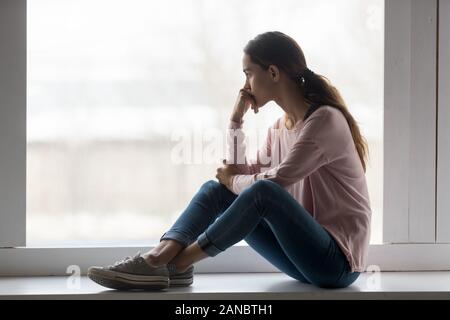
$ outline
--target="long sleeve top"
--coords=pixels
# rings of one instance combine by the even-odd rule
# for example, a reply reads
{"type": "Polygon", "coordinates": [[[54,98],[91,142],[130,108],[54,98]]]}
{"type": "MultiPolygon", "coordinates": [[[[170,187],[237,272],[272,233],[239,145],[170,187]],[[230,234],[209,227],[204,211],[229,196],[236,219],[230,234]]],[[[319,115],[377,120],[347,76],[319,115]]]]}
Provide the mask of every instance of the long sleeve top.
{"type": "Polygon", "coordinates": [[[284,116],[280,117],[268,130],[266,139],[254,158],[246,160],[246,136],[243,130],[243,123],[230,121],[228,128],[227,143],[227,161],[237,164],[240,174],[233,176],[231,191],[237,195],[258,180],[271,180],[286,189],[308,212],[318,223],[330,233],[344,253],[353,272],[363,272],[366,267],[370,237],[371,211],[368,190],[364,171],[354,143],[348,123],[340,110],[330,106],[321,106],[304,121],[300,121],[291,129],[286,129],[284,116]]]}

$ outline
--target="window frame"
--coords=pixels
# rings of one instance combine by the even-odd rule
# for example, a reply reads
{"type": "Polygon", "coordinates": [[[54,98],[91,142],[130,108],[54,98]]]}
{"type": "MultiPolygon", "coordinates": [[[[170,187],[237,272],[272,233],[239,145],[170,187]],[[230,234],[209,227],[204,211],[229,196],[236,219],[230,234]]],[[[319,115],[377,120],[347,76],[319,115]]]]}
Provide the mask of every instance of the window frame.
{"type": "Polygon", "coordinates": [[[436,185],[436,110],[437,22],[437,0],[432,1],[403,0],[399,1],[387,1],[385,11],[385,58],[384,135],[384,174],[383,243],[435,243],[436,207],[435,203],[436,185]]]}
{"type": "MultiPolygon", "coordinates": [[[[449,189],[450,173],[450,145],[443,139],[450,134],[450,93],[438,89],[450,86],[449,64],[441,57],[450,57],[450,41],[444,37],[444,30],[450,30],[450,0],[421,1],[417,0],[401,0],[397,1],[385,1],[385,28],[384,165],[384,172],[383,245],[370,245],[368,269],[374,265],[382,271],[437,270],[450,270],[450,237],[443,231],[450,228],[450,199],[443,194],[449,189]]],[[[69,266],[78,265],[84,275],[90,265],[104,265],[137,251],[147,250],[152,247],[94,247],[34,248],[26,247],[26,0],[5,0],[0,3],[0,42],[3,48],[0,52],[0,69],[7,72],[0,72],[0,151],[2,157],[0,171],[0,275],[65,275],[69,266]]],[[[277,272],[278,270],[247,246],[235,245],[213,259],[202,260],[197,265],[197,272],[277,272]]]]}
{"type": "Polygon", "coordinates": [[[437,172],[437,199],[436,203],[437,209],[437,213],[436,236],[437,242],[445,243],[450,243],[450,233],[447,231],[450,230],[450,198],[448,193],[450,189],[450,141],[448,138],[450,134],[450,91],[443,88],[450,88],[450,42],[448,29],[450,31],[450,0],[441,0],[437,2],[439,11],[438,22],[439,30],[438,34],[439,40],[438,53],[438,57],[442,57],[438,61],[438,133],[437,137],[438,141],[437,172]]]}
{"type": "Polygon", "coordinates": [[[0,247],[24,246],[26,242],[26,0],[15,1],[9,0],[0,2],[0,41],[1,45],[0,56],[0,152],[1,156],[0,167],[0,247]]]}

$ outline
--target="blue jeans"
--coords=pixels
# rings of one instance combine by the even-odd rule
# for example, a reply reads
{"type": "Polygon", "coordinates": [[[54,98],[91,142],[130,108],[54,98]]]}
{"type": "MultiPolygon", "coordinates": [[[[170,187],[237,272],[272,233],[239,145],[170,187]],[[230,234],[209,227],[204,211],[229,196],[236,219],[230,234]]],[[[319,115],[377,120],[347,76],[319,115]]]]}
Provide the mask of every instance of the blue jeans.
{"type": "Polygon", "coordinates": [[[257,252],[278,269],[294,279],[321,287],[332,288],[340,288],[347,287],[357,279],[360,273],[352,272],[345,256],[331,235],[283,188],[274,182],[266,180],[257,181],[238,195],[231,192],[225,186],[213,180],[204,183],[184,211],[178,218],[174,224],[159,240],[173,239],[179,242],[186,247],[197,240],[198,244],[206,254],[212,257],[225,250],[243,239],[257,252]]]}

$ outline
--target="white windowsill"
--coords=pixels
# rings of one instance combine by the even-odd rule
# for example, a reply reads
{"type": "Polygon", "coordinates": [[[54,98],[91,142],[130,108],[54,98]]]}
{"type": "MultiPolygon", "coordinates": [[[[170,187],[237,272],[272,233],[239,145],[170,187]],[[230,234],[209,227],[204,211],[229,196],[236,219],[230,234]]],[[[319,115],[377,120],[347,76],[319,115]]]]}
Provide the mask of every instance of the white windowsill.
{"type": "Polygon", "coordinates": [[[244,299],[267,300],[351,299],[450,299],[450,272],[398,272],[364,273],[348,288],[340,289],[323,289],[310,285],[303,284],[282,273],[249,273],[195,274],[193,286],[185,288],[170,288],[163,291],[122,291],[110,290],[94,283],[85,277],[81,277],[80,287],[72,289],[68,286],[68,277],[53,276],[47,277],[0,277],[0,299],[138,299],[161,300],[193,300],[200,299],[211,300],[244,299]]]}

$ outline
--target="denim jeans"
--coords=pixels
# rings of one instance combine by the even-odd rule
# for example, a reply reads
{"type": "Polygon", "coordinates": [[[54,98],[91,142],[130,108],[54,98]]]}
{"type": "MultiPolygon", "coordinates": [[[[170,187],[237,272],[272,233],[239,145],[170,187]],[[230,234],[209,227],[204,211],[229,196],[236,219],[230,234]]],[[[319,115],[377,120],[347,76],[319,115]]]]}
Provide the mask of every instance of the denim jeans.
{"type": "Polygon", "coordinates": [[[347,287],[357,279],[360,273],[352,272],[345,256],[331,235],[283,188],[274,182],[266,180],[257,181],[238,195],[231,192],[225,186],[213,180],[204,183],[186,208],[173,225],[159,240],[165,240],[170,239],[178,241],[185,247],[196,241],[205,253],[212,257],[244,239],[253,249],[278,269],[294,279],[321,287],[332,288],[340,288],[347,287]]]}

